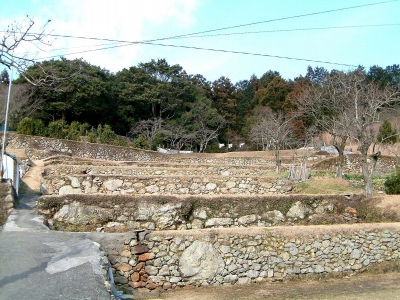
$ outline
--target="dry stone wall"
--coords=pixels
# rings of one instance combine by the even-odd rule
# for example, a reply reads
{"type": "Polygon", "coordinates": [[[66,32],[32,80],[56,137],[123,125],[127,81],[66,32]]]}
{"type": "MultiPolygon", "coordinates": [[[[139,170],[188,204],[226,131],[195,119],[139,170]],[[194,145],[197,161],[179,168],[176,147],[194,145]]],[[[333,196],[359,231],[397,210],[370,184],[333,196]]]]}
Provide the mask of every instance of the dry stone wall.
{"type": "Polygon", "coordinates": [[[1,196],[0,203],[0,226],[4,224],[12,211],[14,207],[18,200],[14,189],[10,180],[6,182],[0,182],[0,198],[1,196]]]}
{"type": "Polygon", "coordinates": [[[352,197],[329,195],[312,196],[308,195],[278,196],[210,196],[206,198],[202,196],[185,197],[169,196],[146,196],[68,195],[62,196],[40,196],[38,203],[38,210],[55,228],[62,229],[71,226],[86,231],[93,229],[109,232],[118,231],[129,231],[138,229],[157,230],[181,230],[228,227],[255,227],[288,226],[297,224],[316,224],[353,223],[358,222],[358,211],[363,198],[359,196],[352,197]]]}
{"type": "MultiPolygon", "coordinates": [[[[219,165],[239,165],[243,166],[256,165],[274,165],[270,158],[260,157],[236,157],[232,156],[220,157],[211,157],[206,155],[198,156],[194,156],[190,154],[184,155],[169,155],[156,152],[131,148],[108,145],[57,139],[35,136],[21,135],[13,133],[7,135],[9,148],[24,148],[31,159],[44,159],[56,155],[66,155],[84,158],[105,160],[114,161],[140,161],[163,162],[169,162],[179,164],[196,164],[219,165]]],[[[310,161],[317,160],[326,156],[319,156],[315,155],[307,159],[310,161]]],[[[282,157],[282,163],[290,163],[293,158],[282,157]]]]}
{"type": "Polygon", "coordinates": [[[400,229],[397,224],[392,226],[388,225],[374,225],[374,229],[356,227],[344,227],[334,231],[327,230],[320,232],[320,228],[309,228],[298,234],[290,233],[277,228],[253,231],[204,230],[200,233],[154,232],[141,239],[132,234],[130,239],[126,237],[120,253],[114,251],[109,257],[119,281],[144,291],[153,290],[163,290],[190,285],[203,286],[229,284],[245,284],[270,280],[282,280],[286,278],[308,275],[323,276],[361,272],[382,263],[400,261],[400,229]]]}
{"type": "MultiPolygon", "coordinates": [[[[344,173],[361,173],[361,155],[352,154],[350,155],[345,155],[345,162],[343,168],[344,173]]],[[[378,175],[379,174],[387,174],[387,171],[395,168],[397,161],[395,157],[382,156],[379,159],[376,166],[374,174],[378,175]]],[[[313,165],[313,169],[318,171],[327,172],[336,172],[337,165],[338,159],[337,157],[332,157],[316,163],[313,165]]]]}
{"type": "Polygon", "coordinates": [[[41,194],[47,195],[80,194],[80,193],[91,194],[122,194],[126,195],[145,194],[163,194],[167,195],[178,194],[187,195],[244,194],[284,194],[290,192],[294,186],[292,181],[280,178],[270,177],[239,177],[209,176],[205,177],[201,176],[119,176],[83,175],[75,175],[73,176],[47,176],[42,178],[41,183],[41,194]]]}
{"type": "Polygon", "coordinates": [[[51,164],[46,166],[44,173],[45,176],[53,176],[66,175],[81,174],[109,176],[142,176],[146,175],[157,176],[217,176],[268,176],[274,169],[273,167],[263,166],[235,166],[231,165],[221,166],[206,165],[168,164],[156,164],[136,162],[134,166],[110,165],[98,165],[94,166],[86,164],[75,165],[69,164],[51,164]]]}
{"type": "Polygon", "coordinates": [[[28,155],[31,159],[44,159],[44,158],[56,155],[67,155],[95,159],[118,161],[130,160],[133,161],[159,161],[164,156],[154,151],[149,151],[124,147],[114,146],[102,144],[95,144],[84,142],[48,138],[44,137],[13,134],[9,133],[8,135],[8,146],[11,148],[25,148],[28,155]]]}

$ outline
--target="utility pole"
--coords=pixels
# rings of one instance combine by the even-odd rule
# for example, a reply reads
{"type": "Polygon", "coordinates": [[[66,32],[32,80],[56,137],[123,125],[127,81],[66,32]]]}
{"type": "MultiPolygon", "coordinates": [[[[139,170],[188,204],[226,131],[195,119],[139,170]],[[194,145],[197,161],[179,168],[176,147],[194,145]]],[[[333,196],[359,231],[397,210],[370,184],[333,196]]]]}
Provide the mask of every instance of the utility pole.
{"type": "Polygon", "coordinates": [[[10,97],[12,83],[13,73],[13,67],[11,67],[11,76],[9,77],[8,96],[7,94],[6,106],[5,121],[3,131],[2,145],[1,154],[0,169],[1,175],[1,179],[3,179],[4,172],[3,171],[3,165],[5,150],[6,136],[7,124],[8,120],[8,116],[10,97]]]}

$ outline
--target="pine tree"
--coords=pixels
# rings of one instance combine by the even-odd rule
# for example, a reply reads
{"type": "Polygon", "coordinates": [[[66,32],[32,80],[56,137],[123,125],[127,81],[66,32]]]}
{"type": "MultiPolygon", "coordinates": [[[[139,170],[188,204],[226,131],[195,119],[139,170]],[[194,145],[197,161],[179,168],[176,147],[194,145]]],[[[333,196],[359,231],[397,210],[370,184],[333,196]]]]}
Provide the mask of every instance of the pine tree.
{"type": "Polygon", "coordinates": [[[378,141],[384,144],[389,144],[396,143],[398,140],[397,130],[393,129],[389,120],[385,120],[381,126],[379,130],[378,137],[377,136],[378,141]]]}

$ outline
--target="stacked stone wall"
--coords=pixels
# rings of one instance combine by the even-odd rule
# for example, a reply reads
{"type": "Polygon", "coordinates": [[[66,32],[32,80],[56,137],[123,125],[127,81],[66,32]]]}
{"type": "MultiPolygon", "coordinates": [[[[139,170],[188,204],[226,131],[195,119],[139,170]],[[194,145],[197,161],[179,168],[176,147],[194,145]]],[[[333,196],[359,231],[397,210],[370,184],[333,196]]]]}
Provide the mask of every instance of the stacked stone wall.
{"type": "Polygon", "coordinates": [[[280,196],[211,196],[206,198],[202,196],[184,197],[157,195],[159,196],[127,196],[117,195],[113,196],[101,195],[66,195],[62,196],[41,196],[38,201],[38,210],[51,224],[60,229],[70,226],[86,231],[93,229],[110,232],[117,231],[127,231],[139,229],[156,230],[184,230],[208,228],[233,227],[257,227],[286,226],[304,224],[321,224],[354,223],[359,222],[358,213],[363,197],[357,196],[320,195],[316,196],[306,195],[280,196]]]}
{"type": "Polygon", "coordinates": [[[101,144],[97,144],[67,140],[48,138],[44,137],[13,134],[7,134],[8,140],[8,147],[13,148],[25,148],[28,155],[31,159],[42,159],[56,155],[67,155],[85,158],[116,161],[125,161],[129,160],[134,161],[159,161],[165,156],[156,152],[109,145],[101,144]]]}
{"type": "Polygon", "coordinates": [[[229,284],[245,284],[253,282],[273,281],[304,276],[332,276],[364,271],[383,263],[399,263],[400,229],[398,224],[375,224],[372,229],[356,226],[350,227],[346,226],[333,230],[323,230],[319,227],[310,227],[290,232],[278,228],[254,230],[250,232],[241,230],[204,230],[200,233],[153,232],[143,239],[144,234],[139,234],[139,241],[133,233],[124,240],[124,244],[120,246],[121,252],[115,252],[109,257],[120,281],[126,282],[132,287],[144,290],[162,290],[189,285],[203,286],[229,284]]]}
{"type": "Polygon", "coordinates": [[[294,186],[292,181],[285,179],[273,177],[238,177],[210,176],[206,177],[200,176],[112,176],[90,175],[79,175],[69,176],[46,176],[41,179],[41,193],[47,195],[80,194],[80,193],[91,194],[122,194],[126,195],[145,194],[186,195],[245,194],[249,195],[266,194],[285,194],[291,191],[294,186]]]}
{"type": "Polygon", "coordinates": [[[227,165],[223,166],[184,164],[174,164],[152,163],[135,162],[135,165],[102,165],[78,164],[53,164],[47,165],[44,171],[44,176],[53,176],[66,175],[81,174],[109,176],[142,176],[146,175],[155,176],[212,176],[267,176],[274,171],[274,166],[243,166],[227,165]]]}
{"type": "MultiPolygon", "coordinates": [[[[231,155],[223,157],[214,157],[206,155],[196,156],[190,154],[184,155],[169,155],[156,152],[131,148],[108,145],[57,139],[35,136],[22,135],[11,133],[7,135],[9,148],[25,148],[28,155],[31,159],[43,159],[57,155],[64,155],[84,158],[105,160],[114,161],[138,161],[169,162],[179,164],[196,164],[219,165],[240,165],[244,166],[255,165],[271,165],[271,158],[259,157],[255,156],[251,157],[236,157],[231,155]]],[[[313,155],[307,159],[310,161],[318,160],[325,157],[325,155],[313,155]]],[[[286,164],[292,162],[292,157],[282,157],[282,163],[286,164]]]]}
{"type": "Polygon", "coordinates": [[[11,182],[7,181],[8,182],[0,182],[0,226],[2,226],[6,221],[13,209],[18,200],[14,189],[11,182]]]}
{"type": "MultiPolygon", "coordinates": [[[[345,155],[345,162],[343,168],[343,173],[361,173],[361,155],[352,154],[350,155],[345,155]]],[[[381,156],[378,161],[375,170],[374,174],[378,175],[381,174],[387,174],[387,170],[395,169],[397,162],[396,157],[381,156]]],[[[337,168],[338,158],[336,157],[331,157],[319,162],[316,162],[313,166],[313,171],[328,172],[336,172],[337,168]]]]}

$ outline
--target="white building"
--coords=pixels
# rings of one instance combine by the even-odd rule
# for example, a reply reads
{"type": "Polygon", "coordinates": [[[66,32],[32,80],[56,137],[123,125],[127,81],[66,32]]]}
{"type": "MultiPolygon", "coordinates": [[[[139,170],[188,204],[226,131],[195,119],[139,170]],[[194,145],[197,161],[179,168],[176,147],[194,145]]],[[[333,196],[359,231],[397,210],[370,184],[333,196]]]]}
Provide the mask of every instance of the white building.
{"type": "Polygon", "coordinates": [[[4,156],[3,157],[3,177],[1,178],[8,180],[12,180],[12,184],[15,189],[17,195],[18,195],[19,183],[20,176],[22,177],[24,173],[24,169],[23,164],[19,161],[15,155],[6,152],[4,156]]]}

